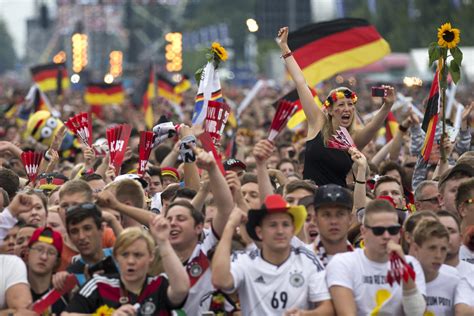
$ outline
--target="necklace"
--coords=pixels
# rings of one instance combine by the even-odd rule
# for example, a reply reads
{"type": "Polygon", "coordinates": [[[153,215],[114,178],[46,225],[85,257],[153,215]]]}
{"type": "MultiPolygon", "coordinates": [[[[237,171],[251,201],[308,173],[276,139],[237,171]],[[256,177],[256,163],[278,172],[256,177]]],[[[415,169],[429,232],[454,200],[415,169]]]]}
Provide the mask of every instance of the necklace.
{"type": "MultiPolygon", "coordinates": [[[[318,257],[325,267],[326,267],[329,262],[329,260],[328,255],[320,238],[320,236],[317,236],[316,240],[314,242],[315,248],[315,252],[318,257]]],[[[353,248],[349,241],[347,241],[347,252],[352,252],[353,248]]]]}

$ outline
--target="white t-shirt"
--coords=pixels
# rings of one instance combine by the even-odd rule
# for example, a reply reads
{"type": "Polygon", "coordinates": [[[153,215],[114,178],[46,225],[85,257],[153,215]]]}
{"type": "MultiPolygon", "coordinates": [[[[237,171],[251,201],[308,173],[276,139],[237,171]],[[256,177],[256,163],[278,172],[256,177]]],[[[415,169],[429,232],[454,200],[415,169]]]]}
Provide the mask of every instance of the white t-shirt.
{"type": "Polygon", "coordinates": [[[0,310],[5,309],[6,307],[5,296],[8,289],[13,286],[17,284],[23,283],[28,284],[26,267],[23,261],[19,257],[11,255],[0,255],[0,310]]]}
{"type": "MultiPolygon", "coordinates": [[[[336,254],[329,263],[326,269],[326,276],[328,287],[337,286],[341,286],[352,290],[357,308],[357,315],[404,315],[402,304],[402,286],[395,282],[391,287],[386,281],[387,272],[390,266],[389,260],[385,263],[380,263],[369,260],[364,253],[363,249],[358,248],[351,252],[336,254]]],[[[426,294],[425,278],[421,266],[417,260],[410,256],[405,256],[407,262],[412,264],[416,275],[416,284],[419,291],[424,295],[426,294]]]]}
{"type": "Polygon", "coordinates": [[[426,292],[427,296],[425,297],[427,304],[427,308],[425,314],[427,316],[434,315],[438,316],[449,315],[454,315],[455,296],[457,287],[461,279],[456,268],[446,265],[442,265],[436,278],[430,282],[426,282],[426,292]]]}
{"type": "Polygon", "coordinates": [[[469,305],[474,307],[474,265],[473,265],[461,260],[456,268],[461,276],[461,279],[457,289],[455,301],[455,305],[460,303],[469,305]]]}
{"type": "Polygon", "coordinates": [[[289,258],[280,266],[276,266],[268,262],[263,258],[259,249],[248,252],[234,252],[232,256],[231,269],[235,288],[228,292],[238,291],[242,314],[248,316],[253,315],[257,316],[266,315],[281,315],[290,308],[309,309],[314,303],[331,299],[328,290],[325,280],[325,272],[322,264],[312,252],[303,247],[296,248],[292,247],[289,258]]]}
{"type": "Polygon", "coordinates": [[[5,208],[4,210],[0,212],[0,245],[2,244],[4,239],[8,232],[18,221],[11,213],[8,208],[5,208]]]}
{"type": "Polygon", "coordinates": [[[466,261],[469,263],[474,264],[474,252],[472,251],[464,245],[461,245],[459,252],[459,256],[461,260],[466,261]]]}

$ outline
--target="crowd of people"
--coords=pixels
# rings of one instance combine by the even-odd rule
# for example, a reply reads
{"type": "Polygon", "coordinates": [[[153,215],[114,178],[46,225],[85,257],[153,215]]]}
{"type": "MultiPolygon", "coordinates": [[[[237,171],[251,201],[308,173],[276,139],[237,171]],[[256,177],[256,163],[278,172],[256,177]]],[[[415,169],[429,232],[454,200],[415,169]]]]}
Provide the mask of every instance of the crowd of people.
{"type": "MultiPolygon", "coordinates": [[[[275,110],[271,106],[282,92],[273,87],[264,89],[242,114],[239,127],[226,129],[221,142],[215,144],[223,163],[224,172],[213,154],[201,148],[198,139],[203,129],[190,124],[193,105],[193,92],[186,94],[178,116],[165,101],[155,105],[155,115],[160,114],[180,127],[154,147],[143,176],[137,175],[139,131],[144,129],[143,114],[128,101],[121,106],[104,107],[102,116],[93,118],[94,146],[64,147],[67,131],[61,122],[86,108],[78,92],[54,101],[60,117],[46,114],[32,127],[17,114],[3,115],[0,147],[0,315],[251,315],[474,315],[474,157],[471,128],[474,117],[474,104],[466,92],[459,131],[454,135],[443,135],[440,121],[431,158],[426,162],[421,154],[424,136],[419,117],[411,109],[400,115],[398,131],[389,142],[381,143],[379,133],[396,99],[395,87],[385,86],[384,98],[371,98],[363,86],[357,95],[353,86],[321,89],[328,97],[319,108],[287,43],[288,28],[281,28],[278,35],[282,59],[296,87],[306,118],[303,128],[283,131],[273,143],[265,137],[275,110]],[[123,162],[118,170],[110,163],[110,153],[99,144],[106,136],[105,128],[118,123],[129,123],[133,128],[123,162]],[[20,155],[28,149],[44,153],[37,179],[29,182],[20,155]],[[330,148],[327,143],[340,127],[346,128],[355,145],[347,150],[330,148]],[[372,111],[371,119],[364,124],[357,118],[372,111]]],[[[240,102],[243,92],[225,85],[224,94],[230,102],[240,102]]],[[[22,108],[21,93],[12,93],[7,101],[22,108]]],[[[154,129],[156,135],[165,123],[161,120],[154,129]]]]}

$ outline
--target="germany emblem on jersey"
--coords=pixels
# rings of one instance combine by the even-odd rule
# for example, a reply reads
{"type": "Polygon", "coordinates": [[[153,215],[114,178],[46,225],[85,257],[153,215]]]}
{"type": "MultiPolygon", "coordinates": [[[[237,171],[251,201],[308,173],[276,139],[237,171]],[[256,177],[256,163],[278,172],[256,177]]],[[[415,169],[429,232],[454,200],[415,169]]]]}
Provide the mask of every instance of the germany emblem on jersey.
{"type": "Polygon", "coordinates": [[[290,283],[293,287],[297,288],[301,287],[304,283],[304,279],[303,275],[299,272],[294,271],[296,272],[292,273],[290,271],[290,283]]]}
{"type": "Polygon", "coordinates": [[[155,304],[151,301],[148,301],[144,303],[141,308],[140,311],[142,315],[154,315],[156,308],[155,304]]]}
{"type": "Polygon", "coordinates": [[[197,263],[192,263],[190,269],[189,269],[191,277],[197,277],[201,275],[203,271],[202,272],[202,267],[197,263]]]}

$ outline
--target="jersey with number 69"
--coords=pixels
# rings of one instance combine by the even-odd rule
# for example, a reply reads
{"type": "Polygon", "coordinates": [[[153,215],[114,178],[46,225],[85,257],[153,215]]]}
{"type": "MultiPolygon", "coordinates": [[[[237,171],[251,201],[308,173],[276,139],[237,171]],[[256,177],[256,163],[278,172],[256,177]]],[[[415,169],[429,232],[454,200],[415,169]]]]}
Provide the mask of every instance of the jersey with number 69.
{"type": "Polygon", "coordinates": [[[314,254],[304,247],[292,248],[289,257],[281,266],[276,266],[263,259],[259,248],[248,252],[234,252],[232,256],[231,269],[235,288],[228,292],[238,291],[242,313],[242,315],[281,315],[287,310],[291,308],[307,309],[315,303],[331,299],[326,284],[324,266],[314,254]]]}

